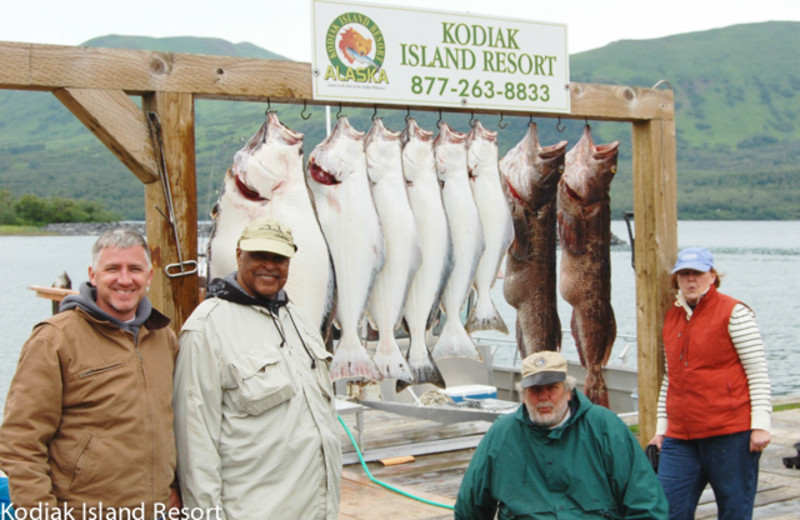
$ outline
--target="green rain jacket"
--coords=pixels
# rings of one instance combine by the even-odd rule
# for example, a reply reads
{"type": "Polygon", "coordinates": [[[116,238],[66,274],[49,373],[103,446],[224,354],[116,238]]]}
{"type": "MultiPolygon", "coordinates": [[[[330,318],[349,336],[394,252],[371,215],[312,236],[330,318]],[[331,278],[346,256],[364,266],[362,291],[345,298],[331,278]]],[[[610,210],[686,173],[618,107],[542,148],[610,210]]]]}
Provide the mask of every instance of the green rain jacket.
{"type": "Polygon", "coordinates": [[[552,430],[535,426],[530,419],[524,404],[516,412],[499,418],[488,431],[476,450],[463,479],[455,507],[455,518],[463,520],[493,519],[499,508],[498,519],[667,519],[668,503],[650,463],[629,429],[617,415],[604,407],[593,405],[582,393],[574,391],[570,400],[571,416],[565,424],[552,430]]]}

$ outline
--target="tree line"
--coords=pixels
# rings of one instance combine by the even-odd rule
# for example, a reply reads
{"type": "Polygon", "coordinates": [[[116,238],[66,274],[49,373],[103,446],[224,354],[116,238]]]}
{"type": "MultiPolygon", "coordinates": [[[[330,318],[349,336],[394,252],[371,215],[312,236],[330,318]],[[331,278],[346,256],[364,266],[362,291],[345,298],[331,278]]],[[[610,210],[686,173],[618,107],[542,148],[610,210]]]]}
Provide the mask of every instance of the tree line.
{"type": "Polygon", "coordinates": [[[122,216],[117,212],[105,209],[104,205],[100,202],[84,200],[80,199],[76,200],[59,197],[42,198],[32,194],[24,194],[17,199],[11,190],[5,189],[0,189],[0,225],[16,225],[41,226],[51,223],[80,222],[112,222],[122,220],[122,216]]]}

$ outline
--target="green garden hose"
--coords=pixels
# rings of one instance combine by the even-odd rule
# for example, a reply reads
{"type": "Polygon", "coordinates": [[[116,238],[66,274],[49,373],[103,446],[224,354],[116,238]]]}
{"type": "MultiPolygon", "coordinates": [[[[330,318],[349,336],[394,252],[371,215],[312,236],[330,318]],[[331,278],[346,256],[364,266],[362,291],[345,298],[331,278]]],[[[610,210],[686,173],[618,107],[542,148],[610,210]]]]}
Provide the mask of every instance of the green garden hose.
{"type": "Polygon", "coordinates": [[[378,480],[373,476],[368,468],[357,443],[351,432],[340,415],[337,414],[338,419],[348,436],[355,449],[356,453],[363,468],[370,480],[383,487],[407,497],[430,505],[447,509],[454,510],[454,506],[428,500],[418,496],[413,495],[407,492],[378,480]]]}

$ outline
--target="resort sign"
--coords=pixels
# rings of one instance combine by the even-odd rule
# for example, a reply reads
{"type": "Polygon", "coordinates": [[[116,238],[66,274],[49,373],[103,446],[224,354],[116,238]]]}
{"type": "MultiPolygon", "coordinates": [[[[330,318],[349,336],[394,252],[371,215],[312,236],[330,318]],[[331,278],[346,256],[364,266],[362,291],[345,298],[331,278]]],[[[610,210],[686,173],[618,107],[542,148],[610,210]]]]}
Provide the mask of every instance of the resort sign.
{"type": "Polygon", "coordinates": [[[445,12],[324,0],[312,0],[312,79],[314,99],[335,102],[353,102],[510,110],[569,113],[569,69],[566,25],[445,12]]]}

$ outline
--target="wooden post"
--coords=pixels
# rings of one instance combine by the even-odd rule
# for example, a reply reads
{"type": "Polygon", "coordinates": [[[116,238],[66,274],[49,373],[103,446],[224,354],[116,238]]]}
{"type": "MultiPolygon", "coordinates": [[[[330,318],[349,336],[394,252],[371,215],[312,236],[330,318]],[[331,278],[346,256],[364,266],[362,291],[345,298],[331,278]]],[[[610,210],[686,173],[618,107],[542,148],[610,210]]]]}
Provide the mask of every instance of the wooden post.
{"type": "MultiPolygon", "coordinates": [[[[160,181],[145,184],[145,211],[147,240],[152,250],[154,277],[149,296],[154,306],[172,319],[172,326],[176,333],[198,303],[199,295],[198,274],[170,277],[165,272],[166,267],[179,262],[178,244],[183,262],[197,261],[197,222],[194,119],[194,100],[191,94],[157,92],[143,97],[143,107],[146,116],[149,111],[157,114],[160,125],[166,171],[172,197],[174,217],[179,243],[175,239],[175,232],[165,216],[169,216],[164,190],[160,181]]],[[[152,143],[158,161],[161,144],[156,140],[152,143]]],[[[180,272],[179,268],[171,268],[170,273],[180,272]]]]}
{"type": "Polygon", "coordinates": [[[640,443],[645,446],[655,433],[657,401],[664,372],[664,353],[661,333],[664,315],[674,299],[669,282],[669,274],[677,253],[677,180],[676,169],[675,120],[655,119],[632,124],[635,245],[634,250],[636,281],[638,360],[639,426],[640,443]]]}

